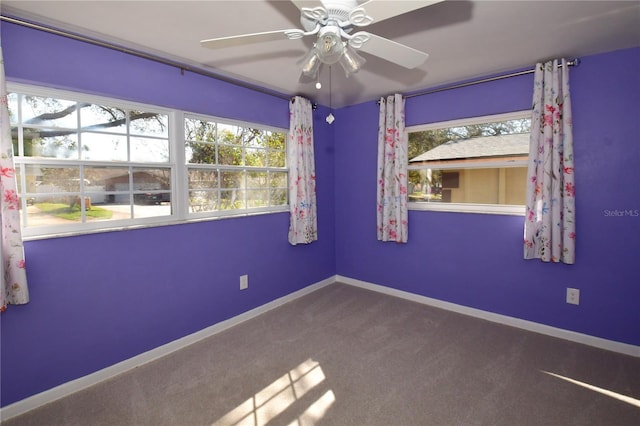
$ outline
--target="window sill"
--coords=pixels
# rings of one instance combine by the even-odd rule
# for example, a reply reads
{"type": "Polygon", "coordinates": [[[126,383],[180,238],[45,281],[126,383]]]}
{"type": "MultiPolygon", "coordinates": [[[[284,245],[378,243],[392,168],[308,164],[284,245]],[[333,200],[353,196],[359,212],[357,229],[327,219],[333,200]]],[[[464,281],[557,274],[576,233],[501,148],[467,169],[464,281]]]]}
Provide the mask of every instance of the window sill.
{"type": "Polygon", "coordinates": [[[46,233],[30,234],[25,235],[25,230],[23,230],[23,241],[30,241],[59,238],[88,235],[112,232],[130,231],[131,230],[169,226],[228,219],[255,216],[278,213],[289,213],[289,207],[285,206],[281,208],[269,210],[245,211],[239,211],[233,214],[229,214],[212,216],[204,216],[196,217],[192,216],[186,219],[169,218],[145,223],[132,223],[124,224],[119,226],[115,224],[111,227],[103,227],[97,228],[46,233]]]}
{"type": "Polygon", "coordinates": [[[447,203],[408,202],[408,210],[425,211],[448,212],[466,213],[493,214],[504,215],[525,216],[525,206],[521,205],[503,205],[481,204],[447,203]]]}

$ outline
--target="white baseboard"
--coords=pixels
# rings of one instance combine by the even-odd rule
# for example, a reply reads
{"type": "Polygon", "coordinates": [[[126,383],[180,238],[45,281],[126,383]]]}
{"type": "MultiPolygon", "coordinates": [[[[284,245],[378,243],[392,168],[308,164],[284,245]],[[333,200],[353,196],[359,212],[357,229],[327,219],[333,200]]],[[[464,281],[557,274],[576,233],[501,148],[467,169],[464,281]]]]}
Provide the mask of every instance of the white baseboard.
{"type": "Polygon", "coordinates": [[[133,357],[83,377],[71,381],[16,402],[0,409],[0,419],[6,420],[89,387],[167,355],[234,326],[336,282],[340,282],[346,284],[462,314],[526,330],[640,358],[640,346],[632,345],[600,338],[503,315],[464,306],[427,297],[343,276],[336,275],[326,279],[222,322],[133,357]]]}
{"type": "Polygon", "coordinates": [[[428,305],[466,315],[514,327],[579,343],[635,357],[640,357],[640,346],[633,345],[609,340],[529,321],[477,309],[415,294],[343,276],[337,275],[335,281],[392,296],[428,305]]]}
{"type": "Polygon", "coordinates": [[[89,387],[143,365],[228,329],[233,326],[253,318],[317,290],[335,282],[335,275],[326,279],[246,312],[176,340],[90,374],[71,381],[1,408],[0,409],[0,420],[6,420],[89,387]]]}

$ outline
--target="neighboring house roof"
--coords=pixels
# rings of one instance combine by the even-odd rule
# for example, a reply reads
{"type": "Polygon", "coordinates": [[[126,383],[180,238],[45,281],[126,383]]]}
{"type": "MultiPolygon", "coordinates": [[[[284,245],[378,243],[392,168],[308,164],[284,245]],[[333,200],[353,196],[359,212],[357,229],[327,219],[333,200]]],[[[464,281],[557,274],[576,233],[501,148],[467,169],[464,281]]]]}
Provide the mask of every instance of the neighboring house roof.
{"type": "Polygon", "coordinates": [[[529,140],[530,136],[527,132],[522,134],[518,134],[478,137],[469,139],[455,140],[449,141],[417,156],[409,160],[410,163],[474,158],[485,157],[521,156],[529,154],[529,140]]]}

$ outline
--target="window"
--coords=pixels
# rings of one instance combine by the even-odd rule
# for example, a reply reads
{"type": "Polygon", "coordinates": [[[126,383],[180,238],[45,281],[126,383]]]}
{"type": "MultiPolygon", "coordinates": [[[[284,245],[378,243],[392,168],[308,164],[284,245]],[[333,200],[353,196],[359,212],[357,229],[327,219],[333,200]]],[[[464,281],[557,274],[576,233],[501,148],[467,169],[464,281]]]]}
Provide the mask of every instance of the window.
{"type": "Polygon", "coordinates": [[[187,116],[184,121],[185,155],[188,173],[189,213],[194,214],[223,214],[240,210],[282,210],[288,203],[287,189],[288,185],[285,144],[286,134],[281,131],[260,129],[201,117],[187,116]]]}
{"type": "Polygon", "coordinates": [[[280,129],[268,129],[246,124],[188,116],[179,111],[62,91],[14,84],[9,84],[8,102],[23,232],[24,237],[49,236],[125,227],[156,225],[199,218],[270,211],[286,211],[288,206],[285,132],[280,129]]]}
{"type": "Polygon", "coordinates": [[[530,111],[482,117],[408,128],[409,149],[408,180],[410,209],[513,214],[524,214],[528,154],[529,150],[530,111]]]}

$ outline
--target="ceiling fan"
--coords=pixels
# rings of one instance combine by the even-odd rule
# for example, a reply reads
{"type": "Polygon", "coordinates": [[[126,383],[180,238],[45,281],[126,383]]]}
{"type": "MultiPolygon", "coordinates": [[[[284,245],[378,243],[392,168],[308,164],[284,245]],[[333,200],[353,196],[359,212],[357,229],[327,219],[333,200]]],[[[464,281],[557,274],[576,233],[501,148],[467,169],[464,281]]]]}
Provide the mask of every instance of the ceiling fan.
{"type": "Polygon", "coordinates": [[[290,29],[246,34],[203,40],[199,43],[204,47],[214,49],[282,39],[299,39],[303,37],[317,35],[317,39],[312,48],[299,63],[302,69],[301,81],[313,81],[317,76],[321,64],[331,65],[339,62],[348,76],[358,71],[365,62],[364,58],[358,54],[357,50],[376,56],[409,69],[419,66],[428,58],[428,54],[365,31],[352,32],[355,27],[362,27],[443,1],[444,0],[413,0],[409,1],[371,0],[359,4],[357,0],[291,0],[301,11],[301,24],[304,29],[290,29]]]}

